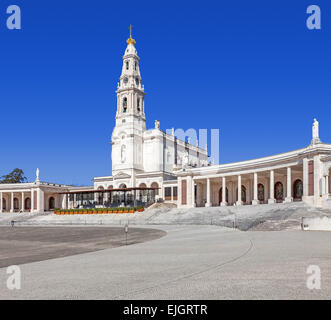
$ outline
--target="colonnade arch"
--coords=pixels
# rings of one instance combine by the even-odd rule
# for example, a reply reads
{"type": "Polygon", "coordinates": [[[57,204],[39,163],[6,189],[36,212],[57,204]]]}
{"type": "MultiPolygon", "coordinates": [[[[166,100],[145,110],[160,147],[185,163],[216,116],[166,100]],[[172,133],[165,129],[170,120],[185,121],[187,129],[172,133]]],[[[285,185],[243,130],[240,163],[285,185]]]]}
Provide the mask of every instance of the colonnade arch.
{"type": "Polygon", "coordinates": [[[55,208],[55,198],[54,197],[50,197],[49,200],[49,210],[54,210],[55,208]]]}
{"type": "Polygon", "coordinates": [[[296,179],[293,185],[293,196],[294,200],[298,201],[302,200],[303,194],[303,183],[301,179],[296,179]]]}
{"type": "Polygon", "coordinates": [[[282,202],[284,199],[284,186],[282,182],[279,181],[275,183],[274,190],[274,197],[277,203],[278,202],[282,202]]]}
{"type": "Polygon", "coordinates": [[[14,204],[14,209],[15,211],[19,210],[19,199],[15,197],[14,198],[13,202],[14,204]]]}
{"type": "Polygon", "coordinates": [[[24,202],[24,206],[26,210],[31,210],[31,198],[27,197],[24,202]]]}
{"type": "Polygon", "coordinates": [[[260,203],[264,203],[265,201],[265,189],[264,184],[260,183],[258,185],[258,201],[259,199],[260,203]]]}
{"type": "MultiPolygon", "coordinates": [[[[151,185],[151,188],[159,188],[159,186],[157,182],[153,182],[151,185]]],[[[159,189],[156,189],[155,191],[155,195],[159,195],[159,189]]]]}
{"type": "Polygon", "coordinates": [[[190,183],[186,188],[189,195],[194,192],[190,190],[199,190],[192,197],[192,201],[186,205],[207,206],[244,205],[273,204],[271,203],[280,202],[303,201],[303,182],[304,178],[303,169],[303,162],[298,164],[274,169],[270,168],[269,170],[229,175],[228,173],[216,175],[209,177],[200,177],[202,176],[193,177],[195,187],[193,188],[190,183]],[[239,202],[238,199],[238,185],[242,186],[239,191],[239,202]],[[224,193],[223,189],[227,190],[224,193]]]}

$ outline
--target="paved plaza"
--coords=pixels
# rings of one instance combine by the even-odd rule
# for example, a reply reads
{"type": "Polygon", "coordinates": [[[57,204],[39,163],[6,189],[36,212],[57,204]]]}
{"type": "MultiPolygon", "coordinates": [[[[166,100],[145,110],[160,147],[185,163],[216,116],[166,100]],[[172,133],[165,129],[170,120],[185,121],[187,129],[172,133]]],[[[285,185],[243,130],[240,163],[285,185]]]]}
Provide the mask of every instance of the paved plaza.
{"type": "MultiPolygon", "coordinates": [[[[265,232],[261,231],[250,231],[244,232],[216,226],[163,226],[152,226],[167,233],[155,240],[51,259],[21,265],[22,277],[22,290],[7,290],[6,285],[6,268],[0,268],[0,299],[6,299],[331,299],[331,232],[306,232],[297,230],[265,232]],[[307,269],[309,265],[318,265],[321,271],[321,290],[309,290],[306,285],[308,275],[307,269]]],[[[50,238],[59,232],[68,231],[67,242],[76,235],[69,227],[53,228],[45,227],[37,227],[35,232],[41,234],[43,229],[47,230],[50,238]]],[[[93,238],[97,232],[106,232],[104,227],[85,227],[92,232],[84,235],[93,238]]],[[[0,240],[2,248],[5,240],[0,240]]],[[[35,227],[30,227],[33,234],[35,227]]]]}
{"type": "Polygon", "coordinates": [[[12,265],[17,265],[32,262],[67,256],[82,253],[89,252],[147,241],[156,239],[167,234],[163,230],[130,228],[129,227],[127,236],[124,228],[112,227],[80,227],[0,227],[0,268],[12,265]]]}

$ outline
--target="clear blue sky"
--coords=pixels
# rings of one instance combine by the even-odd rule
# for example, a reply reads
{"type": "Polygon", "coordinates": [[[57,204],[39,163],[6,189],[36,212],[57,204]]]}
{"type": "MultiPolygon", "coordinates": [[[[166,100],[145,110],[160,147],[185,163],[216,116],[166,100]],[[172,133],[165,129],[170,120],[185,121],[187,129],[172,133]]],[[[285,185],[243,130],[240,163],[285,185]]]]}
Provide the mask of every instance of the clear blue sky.
{"type": "Polygon", "coordinates": [[[130,23],[135,26],[133,32],[141,62],[142,77],[146,93],[147,128],[153,127],[155,118],[161,120],[161,128],[217,128],[221,130],[220,163],[244,160],[288,151],[303,147],[310,143],[313,118],[318,117],[322,142],[331,142],[330,118],[331,114],[331,5],[330,0],[298,1],[279,0],[183,1],[113,1],[105,0],[83,1],[68,1],[13,0],[0,2],[0,176],[17,167],[22,168],[30,180],[34,179],[36,167],[40,168],[41,180],[80,185],[91,184],[93,176],[111,175],[110,141],[116,109],[116,86],[119,76],[130,23]],[[6,28],[6,7],[12,4],[20,5],[22,12],[22,30],[10,31],[6,28]],[[322,30],[310,31],[306,28],[306,7],[312,4],[320,5],[322,12],[322,30]]]}

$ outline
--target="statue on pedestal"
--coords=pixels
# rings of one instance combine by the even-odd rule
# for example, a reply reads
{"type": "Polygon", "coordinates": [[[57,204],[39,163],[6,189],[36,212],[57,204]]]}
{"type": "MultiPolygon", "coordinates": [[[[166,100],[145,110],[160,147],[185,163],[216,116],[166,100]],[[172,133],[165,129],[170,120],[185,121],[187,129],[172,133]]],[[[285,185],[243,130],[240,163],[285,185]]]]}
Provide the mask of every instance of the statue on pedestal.
{"type": "Polygon", "coordinates": [[[314,122],[312,128],[312,144],[320,143],[321,142],[319,136],[319,123],[315,117],[314,122]]]}
{"type": "Polygon", "coordinates": [[[189,163],[189,156],[187,151],[183,156],[182,159],[182,169],[187,168],[189,163]]]}
{"type": "Polygon", "coordinates": [[[36,173],[36,181],[34,182],[39,183],[40,181],[39,175],[40,173],[39,168],[37,168],[36,173]]]}

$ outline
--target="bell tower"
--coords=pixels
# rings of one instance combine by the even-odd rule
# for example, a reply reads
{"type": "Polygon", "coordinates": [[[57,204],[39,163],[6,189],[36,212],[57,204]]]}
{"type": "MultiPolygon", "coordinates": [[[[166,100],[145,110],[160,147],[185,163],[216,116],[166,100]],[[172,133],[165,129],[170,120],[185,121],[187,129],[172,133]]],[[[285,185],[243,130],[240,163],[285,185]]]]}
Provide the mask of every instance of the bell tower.
{"type": "Polygon", "coordinates": [[[144,100],[145,94],[139,67],[139,63],[140,59],[137,54],[135,46],[135,41],[132,37],[132,26],[130,26],[130,36],[127,42],[127,46],[123,58],[122,72],[120,78],[117,88],[117,103],[116,122],[112,136],[112,173],[114,177],[119,173],[130,175],[132,179],[132,186],[134,186],[134,180],[135,173],[143,171],[143,132],[146,130],[144,106],[144,100]]]}

